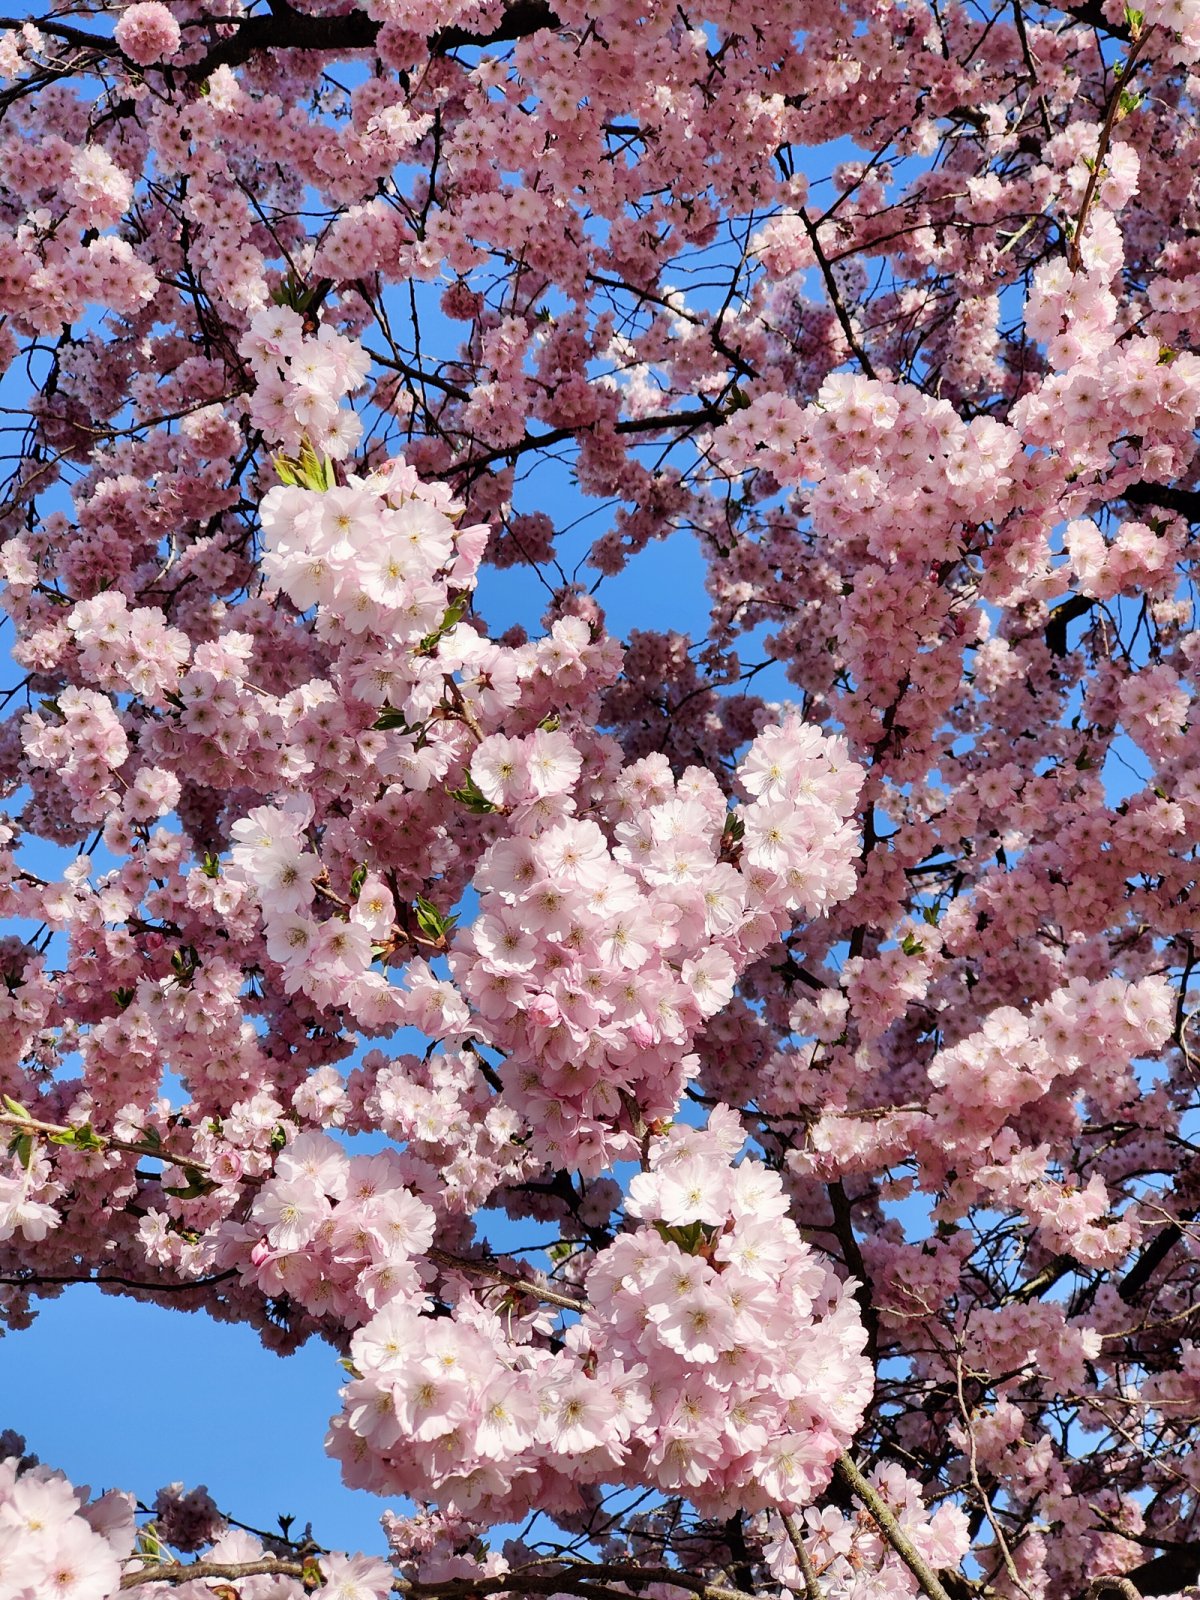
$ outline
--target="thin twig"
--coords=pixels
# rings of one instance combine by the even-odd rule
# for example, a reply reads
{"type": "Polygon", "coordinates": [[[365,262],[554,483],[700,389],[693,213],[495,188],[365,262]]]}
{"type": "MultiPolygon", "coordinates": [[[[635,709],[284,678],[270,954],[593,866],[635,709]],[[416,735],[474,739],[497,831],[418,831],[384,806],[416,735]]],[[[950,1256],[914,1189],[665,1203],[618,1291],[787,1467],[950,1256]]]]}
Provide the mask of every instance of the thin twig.
{"type": "Polygon", "coordinates": [[[849,346],[866,376],[875,380],[876,374],[870,359],[858,338],[849,315],[844,306],[831,264],[819,240],[818,226],[813,224],[805,209],[801,207],[798,214],[807,234],[837,318],[849,346]]]}
{"type": "Polygon", "coordinates": [[[436,1264],[468,1273],[475,1273],[490,1279],[510,1291],[517,1292],[559,1307],[581,1313],[587,1309],[587,1301],[562,1294],[548,1287],[518,1277],[488,1262],[461,1258],[435,1248],[427,1251],[427,1257],[436,1264]]]}
{"type": "Polygon", "coordinates": [[[958,1403],[968,1443],[968,1471],[971,1483],[979,1497],[988,1522],[993,1531],[1004,1567],[1010,1581],[1020,1594],[1031,1600],[1030,1591],[1022,1581],[1004,1532],[979,1475],[977,1456],[977,1446],[971,1412],[965,1397],[963,1377],[963,1360],[960,1352],[955,1359],[956,1386],[958,1403]]]}
{"type": "Polygon", "coordinates": [[[1155,31],[1157,24],[1152,24],[1134,42],[1112,93],[1101,130],[1096,153],[1068,251],[1068,262],[1071,272],[1075,273],[1080,266],[1083,232],[1100,178],[1103,165],[1132,71],[1139,55],[1155,31]]]}
{"type": "Polygon", "coordinates": [[[814,1567],[808,1552],[804,1545],[799,1527],[792,1515],[780,1510],[781,1519],[796,1556],[804,1581],[807,1600],[824,1600],[823,1593],[814,1567]]]}

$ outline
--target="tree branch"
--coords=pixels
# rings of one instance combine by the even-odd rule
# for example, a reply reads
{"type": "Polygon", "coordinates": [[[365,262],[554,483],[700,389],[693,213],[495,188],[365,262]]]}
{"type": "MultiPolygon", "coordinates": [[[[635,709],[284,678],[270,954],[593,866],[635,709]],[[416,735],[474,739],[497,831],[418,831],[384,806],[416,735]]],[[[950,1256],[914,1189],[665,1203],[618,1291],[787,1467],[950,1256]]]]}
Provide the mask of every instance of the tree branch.
{"type": "MultiPolygon", "coordinates": [[[[396,1578],[392,1585],[393,1593],[432,1600],[467,1600],[468,1596],[536,1594],[550,1596],[567,1592],[592,1600],[630,1600],[629,1594],[613,1587],[616,1583],[651,1583],[692,1593],[700,1600],[755,1600],[742,1590],[711,1584],[680,1570],[567,1562],[552,1565],[545,1574],[518,1569],[504,1574],[474,1576],[425,1582],[396,1578]]],[[[269,1557],[254,1562],[229,1564],[200,1561],[192,1563],[156,1563],[122,1577],[120,1588],[126,1591],[153,1582],[177,1584],[206,1579],[234,1580],[258,1575],[305,1577],[306,1565],[285,1558],[269,1557]]]]}
{"type": "Polygon", "coordinates": [[[1044,628],[1044,640],[1051,654],[1061,658],[1067,655],[1067,629],[1070,622],[1086,615],[1095,603],[1093,597],[1075,593],[1052,610],[1044,628]]]}
{"type": "Polygon", "coordinates": [[[812,222],[803,206],[798,214],[808,237],[820,270],[836,316],[846,341],[868,379],[875,379],[876,374],[870,359],[860,342],[842,300],[839,288],[833,273],[831,264],[820,242],[817,225],[812,222]]]}
{"type": "Polygon", "coordinates": [[[887,1540],[916,1579],[919,1586],[929,1600],[952,1600],[937,1576],[921,1556],[900,1526],[896,1518],[881,1496],[863,1475],[847,1454],[841,1454],[835,1466],[835,1472],[871,1514],[887,1540]]]}
{"type": "MultiPolygon", "coordinates": [[[[308,15],[281,3],[268,14],[245,17],[232,35],[216,43],[202,60],[187,70],[192,81],[204,81],[219,65],[238,66],[260,53],[282,50],[337,52],[372,49],[382,23],[357,10],[343,15],[308,15]]],[[[440,55],[461,47],[482,47],[523,38],[538,31],[560,27],[559,20],[545,0],[517,0],[506,11],[499,25],[490,34],[477,34],[459,27],[447,27],[431,35],[427,43],[431,54],[440,55]]]]}
{"type": "Polygon", "coordinates": [[[795,1518],[786,1512],[779,1511],[786,1532],[791,1543],[804,1580],[806,1600],[823,1600],[823,1593],[809,1554],[803,1543],[801,1532],[795,1518]]]}
{"type": "Polygon", "coordinates": [[[1184,1226],[1194,1220],[1199,1213],[1193,1209],[1181,1213],[1179,1220],[1166,1225],[1143,1249],[1134,1264],[1118,1284],[1118,1294],[1125,1303],[1132,1303],[1153,1273],[1162,1263],[1171,1250],[1184,1236],[1184,1226]]]}
{"type": "Polygon", "coordinates": [[[1143,482],[1129,485],[1124,491],[1122,498],[1132,506],[1155,506],[1178,513],[1191,523],[1200,523],[1200,490],[1180,488],[1170,485],[1143,482]]]}
{"type": "Polygon", "coordinates": [[[180,1563],[155,1563],[141,1570],[125,1574],[120,1581],[120,1590],[129,1590],[148,1583],[158,1582],[175,1584],[212,1578],[232,1580],[260,1575],[302,1577],[305,1569],[301,1563],[274,1558],[267,1558],[256,1562],[228,1564],[201,1561],[185,1565],[180,1563]]]}

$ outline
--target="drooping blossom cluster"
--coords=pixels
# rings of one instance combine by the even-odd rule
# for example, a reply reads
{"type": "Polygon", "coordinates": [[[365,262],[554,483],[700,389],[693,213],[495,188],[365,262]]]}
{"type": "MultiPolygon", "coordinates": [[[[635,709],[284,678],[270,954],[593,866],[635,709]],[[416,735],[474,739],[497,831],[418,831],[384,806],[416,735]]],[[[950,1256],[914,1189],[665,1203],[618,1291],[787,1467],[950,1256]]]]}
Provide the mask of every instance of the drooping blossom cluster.
{"type": "Polygon", "coordinates": [[[433,1501],[461,1513],[513,1521],[535,1506],[572,1510],[584,1485],[617,1480],[686,1495],[705,1516],[772,1503],[789,1509],[813,1501],[858,1424],[872,1387],[857,1304],[789,1220],[781,1179],[752,1157],[730,1165],[745,1137],[738,1118],[716,1107],[704,1132],[680,1124],[650,1143],[648,1167],[631,1181],[626,1211],[637,1221],[579,1275],[581,1317],[566,1329],[560,1349],[513,1342],[511,1319],[464,1294],[449,1321],[423,1316],[420,1294],[401,1290],[350,1341],[354,1373],[330,1441],[351,1483],[433,1501]]]}

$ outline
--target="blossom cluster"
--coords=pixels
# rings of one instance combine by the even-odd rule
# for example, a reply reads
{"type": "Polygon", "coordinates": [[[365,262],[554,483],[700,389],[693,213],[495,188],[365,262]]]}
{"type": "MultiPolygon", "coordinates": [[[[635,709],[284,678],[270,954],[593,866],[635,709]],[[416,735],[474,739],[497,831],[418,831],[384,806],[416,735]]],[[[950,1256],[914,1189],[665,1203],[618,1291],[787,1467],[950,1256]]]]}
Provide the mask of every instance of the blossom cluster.
{"type": "Polygon", "coordinates": [[[225,1221],[215,1246],[218,1266],[237,1265],[266,1295],[291,1295],[318,1316],[335,1317],[341,1326],[355,1326],[393,1298],[419,1299],[424,1292],[416,1265],[433,1240],[435,1213],[405,1185],[412,1174],[403,1157],[390,1149],[373,1156],[347,1156],[343,1148],[323,1132],[301,1132],[277,1157],[272,1175],[259,1189],[246,1222],[225,1221]]]}
{"type": "MultiPolygon", "coordinates": [[[[349,1483],[435,1501],[453,1512],[515,1520],[533,1506],[570,1510],[584,1484],[618,1480],[687,1495],[705,1515],[728,1515],[733,1507],[807,1505],[827,1483],[833,1462],[854,1434],[872,1386],[857,1302],[790,1222],[781,1179],[752,1157],[730,1164],[745,1139],[741,1123],[727,1108],[715,1108],[704,1131],[680,1124],[650,1142],[648,1167],[631,1181],[627,1210],[639,1223],[596,1256],[579,1276],[581,1316],[566,1327],[560,1350],[513,1339],[510,1319],[464,1293],[449,1319],[431,1318],[419,1295],[397,1293],[350,1341],[354,1373],[329,1441],[349,1483]]],[[[538,1298],[536,1283],[510,1291],[538,1298]]]]}
{"type": "Polygon", "coordinates": [[[106,1600],[117,1592],[122,1571],[121,1561],[133,1552],[136,1537],[134,1496],[114,1490],[90,1502],[87,1490],[78,1491],[60,1474],[23,1461],[20,1456],[8,1455],[0,1461],[0,1597],[11,1600],[106,1600]]]}
{"type": "MultiPolygon", "coordinates": [[[[313,448],[340,461],[352,451],[362,433],[357,414],[340,403],[345,396],[361,386],[366,376],[366,359],[360,343],[340,335],[330,323],[321,324],[312,338],[306,335],[303,315],[286,305],[276,305],[256,312],[239,347],[254,373],[255,382],[249,405],[250,419],[270,439],[287,451],[298,451],[305,440],[313,448]]],[[[144,9],[164,10],[153,3],[144,9]]]]}
{"type": "Polygon", "coordinates": [[[624,769],[599,820],[575,815],[570,795],[580,779],[581,759],[564,734],[487,737],[471,757],[470,773],[483,795],[509,812],[513,836],[491,847],[476,870],[481,914],[456,944],[452,970],[477,1014],[480,1035],[503,1053],[505,1090],[536,1130],[544,1148],[579,1158],[590,1139],[597,1160],[605,1126],[620,1120],[623,1097],[637,1102],[648,1121],[672,1116],[694,1064],[687,1055],[696,1030],[730,1002],[739,973],[797,910],[817,916],[851,891],[853,837],[847,821],[861,778],[842,743],[790,717],[755,740],[737,774],[751,801],[732,813],[712,775],[690,767],[675,781],[664,761],[648,757],[624,769]]]}

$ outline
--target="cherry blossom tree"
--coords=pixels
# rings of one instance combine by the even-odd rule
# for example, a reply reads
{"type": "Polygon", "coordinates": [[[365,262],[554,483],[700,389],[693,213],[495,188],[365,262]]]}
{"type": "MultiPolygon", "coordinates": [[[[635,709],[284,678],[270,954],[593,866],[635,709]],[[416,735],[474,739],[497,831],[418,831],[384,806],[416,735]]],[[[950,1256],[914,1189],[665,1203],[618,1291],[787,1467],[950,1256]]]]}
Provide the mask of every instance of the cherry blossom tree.
{"type": "Polygon", "coordinates": [[[823,4],[546,0],[146,0],[63,4],[0,31],[0,336],[7,418],[0,554],[12,665],[1,721],[0,1315],[14,1329],[76,1283],[253,1327],[281,1357],[311,1338],[329,1345],[329,1448],[350,1486],[383,1497],[379,1551],[358,1554],[252,1529],[183,1482],[92,1497],[0,1435],[0,1600],[276,1600],[564,1596],[580,1600],[1091,1600],[1191,1593],[1200,1576],[1199,981],[1200,736],[1192,531],[1200,522],[1200,0],[829,0],[823,4]],[[701,552],[709,616],[695,638],[662,628],[660,597],[643,586],[644,627],[610,631],[605,600],[659,542],[701,552]],[[489,624],[508,568],[542,596],[519,626],[489,624]]]}

